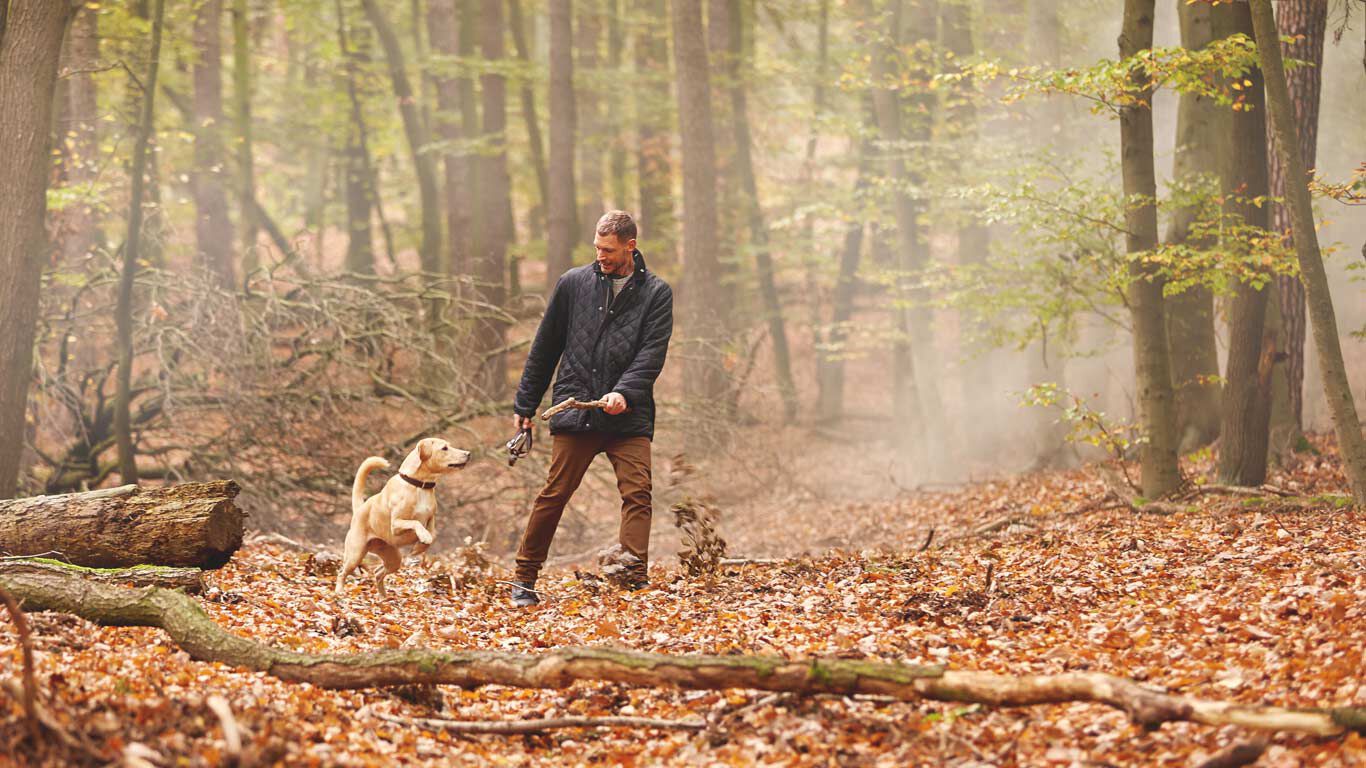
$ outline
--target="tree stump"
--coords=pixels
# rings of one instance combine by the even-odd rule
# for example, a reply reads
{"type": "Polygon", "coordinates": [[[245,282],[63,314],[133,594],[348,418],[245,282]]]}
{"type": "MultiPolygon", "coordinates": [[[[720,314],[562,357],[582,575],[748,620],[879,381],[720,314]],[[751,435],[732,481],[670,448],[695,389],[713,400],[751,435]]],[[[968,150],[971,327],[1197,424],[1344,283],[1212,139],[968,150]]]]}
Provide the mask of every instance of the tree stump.
{"type": "Polygon", "coordinates": [[[241,547],[244,531],[244,514],[233,502],[240,489],[234,481],[214,481],[153,488],[130,486],[79,493],[0,501],[0,554],[15,556],[49,556],[77,565],[102,568],[118,568],[144,564],[202,568],[220,568],[241,547]]]}

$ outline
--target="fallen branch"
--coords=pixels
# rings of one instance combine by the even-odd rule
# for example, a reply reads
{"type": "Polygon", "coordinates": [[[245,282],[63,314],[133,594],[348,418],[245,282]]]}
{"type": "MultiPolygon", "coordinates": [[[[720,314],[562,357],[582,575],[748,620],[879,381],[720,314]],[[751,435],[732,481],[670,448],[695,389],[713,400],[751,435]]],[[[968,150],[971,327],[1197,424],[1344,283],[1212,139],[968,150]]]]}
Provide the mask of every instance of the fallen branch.
{"type": "Polygon", "coordinates": [[[702,730],[706,727],[702,721],[678,720],[667,720],[651,718],[618,716],[590,717],[576,716],[536,719],[496,721],[463,721],[440,718],[406,718],[379,713],[375,714],[379,719],[394,723],[430,729],[440,729],[456,733],[505,734],[518,734],[537,733],[552,729],[567,728],[634,727],[665,729],[702,730]]]}
{"type": "Polygon", "coordinates": [[[0,600],[6,607],[18,637],[22,660],[22,689],[20,699],[31,734],[36,744],[41,736],[41,725],[37,712],[36,696],[37,692],[37,684],[35,679],[31,629],[26,617],[18,602],[4,587],[0,585],[0,600]]]}
{"type": "Polygon", "coordinates": [[[1238,742],[1220,751],[1198,764],[1195,768],[1238,768],[1255,763],[1264,752],[1268,743],[1262,739],[1244,742],[1238,742]]]}
{"type": "Polygon", "coordinates": [[[183,590],[190,594],[201,594],[205,588],[204,572],[197,568],[182,568],[159,566],[137,566],[129,568],[88,568],[45,558],[6,558],[0,561],[0,576],[27,573],[75,573],[90,580],[114,584],[129,584],[140,587],[158,587],[183,590]]]}
{"type": "Polygon", "coordinates": [[[180,592],[155,588],[134,589],[88,582],[73,574],[32,573],[0,576],[0,584],[33,609],[67,612],[104,625],[159,627],[192,658],[264,672],[288,682],[306,682],[323,688],[350,689],[410,684],[448,684],[471,688],[491,684],[530,688],[563,688],[581,680],[606,681],[638,686],[671,686],[710,690],[741,688],[809,694],[826,693],[887,695],[906,702],[924,699],[1012,706],[1088,701],[1102,703],[1126,712],[1133,721],[1152,729],[1169,720],[1335,736],[1349,730],[1366,733],[1366,707],[1291,709],[1190,699],[1147,688],[1125,678],[1094,672],[1014,677],[986,672],[947,670],[939,665],[909,665],[834,658],[794,660],[770,656],[669,655],[598,647],[565,647],[534,655],[493,651],[439,651],[423,649],[394,649],[352,654],[306,654],[268,646],[229,633],[214,622],[196,601],[180,592]]]}
{"type": "Polygon", "coordinates": [[[218,694],[213,694],[206,699],[206,706],[219,719],[225,744],[224,755],[224,764],[231,766],[238,766],[242,764],[242,733],[226,698],[218,694]]]}

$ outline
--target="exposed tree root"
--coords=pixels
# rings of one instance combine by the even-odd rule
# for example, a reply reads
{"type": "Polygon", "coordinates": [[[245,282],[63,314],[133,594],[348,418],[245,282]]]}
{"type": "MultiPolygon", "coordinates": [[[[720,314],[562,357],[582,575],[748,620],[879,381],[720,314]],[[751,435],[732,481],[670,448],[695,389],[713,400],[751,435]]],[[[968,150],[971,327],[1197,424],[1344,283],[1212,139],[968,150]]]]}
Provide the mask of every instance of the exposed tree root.
{"type": "Polygon", "coordinates": [[[1073,673],[1014,677],[986,672],[954,671],[933,665],[909,665],[829,658],[794,660],[769,656],[668,655],[595,647],[564,647],[536,655],[489,651],[384,650],[354,654],[315,655],[283,650],[230,634],[217,625],[193,599],[179,592],[157,588],[138,589],[93,583],[74,573],[0,574],[0,583],[31,609],[68,612],[104,625],[161,627],[193,659],[218,662],[267,673],[290,682],[306,682],[325,688],[349,689],[408,684],[448,684],[471,688],[489,684],[534,688],[562,688],[581,680],[600,680],[639,686],[676,686],[693,689],[741,688],[801,693],[874,694],[909,701],[926,699],[1010,706],[1090,701],[1121,709],[1135,722],[1151,728],[1170,721],[1188,721],[1214,725],[1232,724],[1255,729],[1333,735],[1350,730],[1366,733],[1366,708],[1284,709],[1188,699],[1147,688],[1130,680],[1100,673],[1073,673]]]}

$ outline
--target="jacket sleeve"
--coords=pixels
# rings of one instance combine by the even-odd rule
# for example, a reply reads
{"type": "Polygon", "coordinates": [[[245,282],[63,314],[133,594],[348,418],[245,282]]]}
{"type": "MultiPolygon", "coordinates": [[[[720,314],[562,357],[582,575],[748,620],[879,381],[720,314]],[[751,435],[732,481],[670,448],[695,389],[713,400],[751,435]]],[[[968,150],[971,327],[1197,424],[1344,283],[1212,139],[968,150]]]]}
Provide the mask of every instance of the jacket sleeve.
{"type": "Polygon", "coordinates": [[[536,411],[548,387],[565,347],[572,289],[566,276],[562,276],[557,283],[531,346],[514,401],[514,411],[518,415],[530,418],[535,416],[536,411]]]}
{"type": "Polygon", "coordinates": [[[620,377],[613,391],[623,395],[629,407],[650,395],[655,381],[663,368],[673,327],[672,306],[673,297],[671,288],[666,284],[661,287],[646,317],[641,344],[633,360],[620,377]]]}

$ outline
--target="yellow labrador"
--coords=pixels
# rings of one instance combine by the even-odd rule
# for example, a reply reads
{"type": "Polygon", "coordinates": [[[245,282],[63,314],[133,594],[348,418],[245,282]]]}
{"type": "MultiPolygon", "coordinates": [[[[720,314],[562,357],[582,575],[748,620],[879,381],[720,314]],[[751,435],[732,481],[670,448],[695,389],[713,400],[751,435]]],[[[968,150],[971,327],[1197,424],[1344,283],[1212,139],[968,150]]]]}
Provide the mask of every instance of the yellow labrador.
{"type": "Polygon", "coordinates": [[[399,571],[402,560],[398,547],[413,546],[412,554],[424,553],[434,540],[436,501],[435,487],[438,477],[464,467],[470,459],[469,452],[451,447],[449,443],[439,438],[424,438],[405,458],[397,475],[390,478],[379,493],[367,499],[365,495],[366,480],[372,471],[389,467],[388,460],[373,456],[365,459],[357,470],[352,487],[353,516],[344,544],[342,565],[337,577],[335,591],[340,594],[345,578],[357,568],[367,553],[377,554],[384,563],[375,578],[380,597],[387,596],[384,581],[388,574],[399,571]]]}

